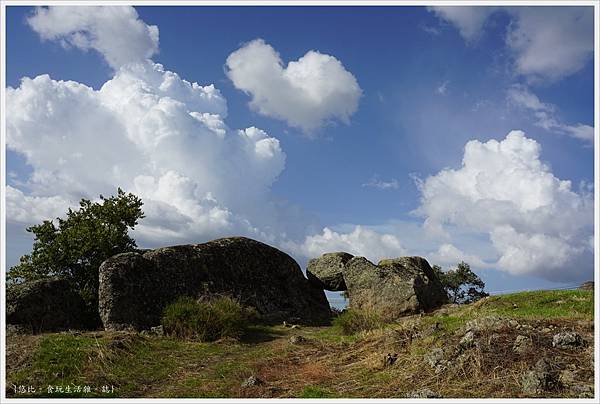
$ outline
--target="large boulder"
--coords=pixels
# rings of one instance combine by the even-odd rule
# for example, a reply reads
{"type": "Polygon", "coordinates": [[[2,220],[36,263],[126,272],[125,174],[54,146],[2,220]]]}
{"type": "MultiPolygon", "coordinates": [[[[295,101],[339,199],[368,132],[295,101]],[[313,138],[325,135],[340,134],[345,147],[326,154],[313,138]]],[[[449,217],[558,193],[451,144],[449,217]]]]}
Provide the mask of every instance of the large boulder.
{"type": "Polygon", "coordinates": [[[447,302],[447,296],[440,282],[427,261],[421,257],[405,257],[383,260],[376,265],[363,257],[355,257],[346,253],[329,253],[309,262],[307,273],[314,284],[319,285],[324,289],[337,291],[346,290],[349,298],[349,308],[374,310],[384,317],[389,319],[408,314],[431,310],[447,302]]]}
{"type": "Polygon", "coordinates": [[[243,304],[254,307],[266,319],[276,321],[285,320],[308,324],[327,324],[330,319],[330,308],[322,289],[316,287],[306,279],[297,263],[288,255],[277,249],[257,241],[242,237],[230,237],[216,240],[202,244],[167,247],[140,253],[123,253],[110,258],[100,266],[99,308],[100,316],[106,329],[122,329],[126,328],[145,329],[159,324],[165,306],[181,296],[199,297],[208,294],[225,294],[235,297],[243,304]]]}
{"type": "Polygon", "coordinates": [[[322,289],[333,291],[343,291],[347,289],[342,272],[346,264],[353,256],[350,254],[343,252],[324,253],[321,257],[312,259],[308,262],[307,271],[307,276],[310,281],[314,283],[322,289]]]}
{"type": "Polygon", "coordinates": [[[80,295],[72,289],[68,281],[63,279],[53,278],[27,282],[7,288],[6,305],[6,320],[7,324],[19,325],[35,333],[50,331],[58,331],[72,329],[84,329],[89,328],[90,322],[86,315],[86,306],[80,295]]]}

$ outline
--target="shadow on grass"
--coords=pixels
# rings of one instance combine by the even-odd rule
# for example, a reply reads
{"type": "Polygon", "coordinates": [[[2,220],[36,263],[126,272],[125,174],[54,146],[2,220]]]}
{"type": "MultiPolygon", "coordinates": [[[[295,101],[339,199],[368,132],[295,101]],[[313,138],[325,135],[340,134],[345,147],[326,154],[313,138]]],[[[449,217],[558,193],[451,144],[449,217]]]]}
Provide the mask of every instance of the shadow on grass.
{"type": "Polygon", "coordinates": [[[243,336],[241,337],[240,342],[248,344],[257,344],[272,341],[278,338],[287,334],[287,331],[278,329],[272,326],[266,325],[252,325],[247,328],[243,336]]]}

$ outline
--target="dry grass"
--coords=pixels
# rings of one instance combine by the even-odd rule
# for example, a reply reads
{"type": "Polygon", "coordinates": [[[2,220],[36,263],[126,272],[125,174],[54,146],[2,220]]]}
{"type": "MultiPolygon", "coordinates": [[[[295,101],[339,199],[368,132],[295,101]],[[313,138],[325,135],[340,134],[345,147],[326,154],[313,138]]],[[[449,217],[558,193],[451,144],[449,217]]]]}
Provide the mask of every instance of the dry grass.
{"type": "MultiPolygon", "coordinates": [[[[52,377],[44,367],[61,360],[60,354],[76,343],[80,354],[63,375],[66,381],[71,376],[95,384],[109,383],[118,386],[118,397],[357,397],[404,398],[408,392],[423,388],[429,388],[444,397],[485,398],[524,397],[521,387],[522,376],[542,357],[551,358],[561,370],[572,370],[575,383],[593,385],[593,321],[578,315],[573,318],[559,316],[546,319],[535,316],[516,315],[519,324],[527,326],[517,330],[506,324],[495,329],[486,329],[475,332],[475,347],[459,349],[459,342],[464,334],[464,323],[482,314],[495,314],[496,307],[504,310],[505,301],[499,300],[500,306],[484,301],[468,307],[449,306],[430,315],[408,317],[382,328],[361,331],[349,336],[342,335],[334,328],[305,327],[292,330],[281,326],[265,328],[254,339],[208,343],[153,337],[142,337],[134,333],[85,333],[78,337],[55,334],[39,336],[19,336],[8,341],[8,380],[29,380],[33,377],[52,377]],[[552,336],[558,331],[575,330],[588,342],[587,347],[571,351],[552,347],[552,336]],[[443,372],[437,372],[423,359],[435,346],[444,349],[444,359],[451,362],[443,372]],[[517,334],[531,338],[531,345],[519,354],[512,349],[517,334]],[[253,374],[265,384],[242,388],[241,383],[253,374]],[[397,354],[398,358],[393,366],[384,366],[383,358],[388,354],[397,354]],[[56,350],[38,356],[41,347],[49,347],[48,340],[58,346],[56,350]],[[289,343],[290,335],[301,335],[307,340],[299,344],[289,343]]],[[[559,313],[553,305],[574,304],[577,300],[558,296],[550,301],[552,312],[559,313]]],[[[546,393],[546,397],[575,397],[567,388],[546,393]]],[[[524,313],[532,313],[532,308],[524,307],[524,313]]]]}

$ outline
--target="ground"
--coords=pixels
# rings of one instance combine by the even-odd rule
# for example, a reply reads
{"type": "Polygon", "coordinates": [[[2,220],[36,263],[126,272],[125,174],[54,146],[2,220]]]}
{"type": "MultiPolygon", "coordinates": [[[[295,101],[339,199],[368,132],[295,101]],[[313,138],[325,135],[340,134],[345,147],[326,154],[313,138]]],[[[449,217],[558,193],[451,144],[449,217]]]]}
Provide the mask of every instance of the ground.
{"type": "Polygon", "coordinates": [[[177,340],[169,337],[143,335],[132,332],[71,332],[36,335],[9,334],[7,338],[7,395],[13,397],[263,397],[378,397],[403,398],[414,394],[447,397],[593,397],[593,291],[542,291],[490,297],[471,305],[446,306],[432,313],[404,318],[383,328],[344,335],[338,327],[255,326],[240,340],[226,340],[210,343],[177,340]],[[551,387],[535,392],[523,390],[523,379],[541,358],[548,358],[558,379],[551,387]],[[582,342],[572,347],[553,346],[553,335],[566,331],[580,334],[582,342]],[[256,376],[258,384],[241,387],[250,376],[256,376]],[[384,364],[387,354],[398,356],[393,364],[384,364]],[[518,336],[524,342],[518,350],[514,345],[518,336]]]}

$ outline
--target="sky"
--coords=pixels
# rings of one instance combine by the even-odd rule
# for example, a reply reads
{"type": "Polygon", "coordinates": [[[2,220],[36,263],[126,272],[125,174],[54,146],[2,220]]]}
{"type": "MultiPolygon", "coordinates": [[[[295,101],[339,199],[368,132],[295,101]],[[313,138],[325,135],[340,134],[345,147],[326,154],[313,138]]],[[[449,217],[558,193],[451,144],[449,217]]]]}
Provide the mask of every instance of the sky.
{"type": "Polygon", "coordinates": [[[118,186],[143,198],[146,216],[132,233],[140,248],[203,242],[222,236],[245,235],[282,248],[305,268],[307,260],[332,251],[345,251],[372,259],[418,254],[448,270],[464,259],[481,276],[490,292],[566,287],[593,278],[594,134],[593,7],[207,7],[56,7],[44,8],[8,6],[6,16],[6,171],[7,269],[32,248],[32,240],[25,227],[64,215],[68,206],[77,207],[79,199],[115,194],[118,186]]]}

